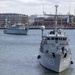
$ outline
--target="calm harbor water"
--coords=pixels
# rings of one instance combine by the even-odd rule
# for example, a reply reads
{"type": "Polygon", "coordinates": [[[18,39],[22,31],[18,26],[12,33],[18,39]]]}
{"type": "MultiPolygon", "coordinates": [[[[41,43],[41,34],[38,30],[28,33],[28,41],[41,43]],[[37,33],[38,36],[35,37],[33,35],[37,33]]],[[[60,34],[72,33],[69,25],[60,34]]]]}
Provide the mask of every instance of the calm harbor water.
{"type": "MultiPolygon", "coordinates": [[[[27,36],[23,35],[16,35],[4,34],[2,29],[1,31],[0,29],[0,75],[75,75],[75,59],[74,61],[75,55],[75,30],[65,30],[63,31],[67,33],[65,34],[69,37],[71,46],[70,45],[72,52],[72,59],[74,63],[73,65],[72,65],[66,70],[60,73],[56,73],[47,69],[46,69],[40,65],[38,60],[37,57],[38,53],[39,55],[39,50],[41,38],[41,30],[29,30],[28,34],[27,36]]],[[[49,33],[49,30],[45,30],[44,33],[45,35],[48,31],[49,33]]]]}

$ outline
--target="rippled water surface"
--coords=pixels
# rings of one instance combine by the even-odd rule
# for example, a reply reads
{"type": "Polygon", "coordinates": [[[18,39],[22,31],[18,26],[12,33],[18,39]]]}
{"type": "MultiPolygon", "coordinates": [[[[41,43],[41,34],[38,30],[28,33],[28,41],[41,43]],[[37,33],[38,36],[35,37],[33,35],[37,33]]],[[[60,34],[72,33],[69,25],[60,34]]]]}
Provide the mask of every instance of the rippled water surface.
{"type": "MultiPolygon", "coordinates": [[[[69,38],[71,43],[70,42],[71,46],[70,45],[72,52],[72,59],[74,63],[72,66],[71,66],[66,70],[60,73],[56,73],[47,69],[46,69],[40,65],[38,59],[37,60],[37,56],[39,53],[39,49],[41,38],[41,30],[29,30],[28,33],[27,37],[26,35],[16,35],[4,34],[2,29],[1,31],[0,29],[0,75],[75,75],[75,58],[74,60],[75,56],[75,30],[63,30],[69,38]]],[[[48,31],[49,33],[49,30],[45,30],[44,32],[44,36],[48,31]]]]}

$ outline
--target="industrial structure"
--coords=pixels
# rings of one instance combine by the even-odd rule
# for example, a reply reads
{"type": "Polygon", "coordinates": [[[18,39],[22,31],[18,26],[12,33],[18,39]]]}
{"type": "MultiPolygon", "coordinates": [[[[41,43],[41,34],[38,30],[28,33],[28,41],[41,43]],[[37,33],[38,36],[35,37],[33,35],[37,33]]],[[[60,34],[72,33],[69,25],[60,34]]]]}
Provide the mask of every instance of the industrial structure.
{"type": "MultiPolygon", "coordinates": [[[[36,17],[34,21],[31,25],[33,27],[38,27],[42,25],[43,25],[47,28],[53,28],[55,25],[55,15],[53,14],[46,14],[36,17]]],[[[74,27],[75,27],[75,16],[73,15],[57,15],[57,23],[58,27],[68,28],[69,26],[69,28],[74,27]]]]}

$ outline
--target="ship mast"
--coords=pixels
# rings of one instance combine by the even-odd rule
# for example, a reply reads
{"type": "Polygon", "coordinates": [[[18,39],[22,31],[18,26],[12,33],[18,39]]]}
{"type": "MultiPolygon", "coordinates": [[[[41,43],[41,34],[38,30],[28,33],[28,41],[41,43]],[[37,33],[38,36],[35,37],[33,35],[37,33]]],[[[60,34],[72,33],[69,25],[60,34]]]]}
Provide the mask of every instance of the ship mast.
{"type": "Polygon", "coordinates": [[[56,9],[55,14],[55,35],[57,32],[57,9],[58,5],[55,5],[56,9]]]}

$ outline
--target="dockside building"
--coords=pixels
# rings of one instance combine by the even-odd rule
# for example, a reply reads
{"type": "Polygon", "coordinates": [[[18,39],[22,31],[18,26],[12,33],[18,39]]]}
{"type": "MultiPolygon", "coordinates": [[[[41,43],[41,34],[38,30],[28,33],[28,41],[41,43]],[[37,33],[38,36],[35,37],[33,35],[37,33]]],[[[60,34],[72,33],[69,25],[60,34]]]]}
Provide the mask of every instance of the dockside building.
{"type": "MultiPolygon", "coordinates": [[[[51,14],[44,14],[46,15],[41,15],[35,18],[35,20],[32,24],[31,26],[33,26],[37,27],[43,25],[47,28],[50,28],[55,26],[55,15],[51,14]]],[[[65,28],[70,27],[75,27],[75,16],[73,15],[57,15],[57,21],[58,27],[67,27],[65,28]]]]}
{"type": "Polygon", "coordinates": [[[1,13],[0,16],[0,28],[3,27],[5,27],[7,21],[7,25],[12,25],[16,23],[21,23],[25,24],[29,22],[29,20],[28,15],[21,14],[11,13],[1,13]]]}

